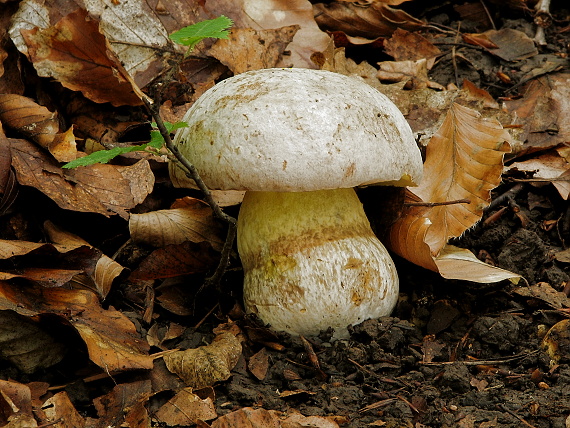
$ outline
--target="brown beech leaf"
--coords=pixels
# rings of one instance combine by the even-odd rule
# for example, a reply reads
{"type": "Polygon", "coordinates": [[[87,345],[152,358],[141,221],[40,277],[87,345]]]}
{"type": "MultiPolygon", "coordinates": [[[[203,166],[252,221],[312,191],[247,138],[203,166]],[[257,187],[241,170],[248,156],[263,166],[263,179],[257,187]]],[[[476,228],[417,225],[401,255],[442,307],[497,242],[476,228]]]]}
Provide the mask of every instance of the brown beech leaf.
{"type": "Polygon", "coordinates": [[[232,30],[228,39],[219,39],[209,50],[209,54],[218,59],[221,63],[225,65],[235,74],[244,73],[245,71],[276,67],[282,57],[283,53],[299,29],[299,25],[290,25],[279,29],[261,30],[258,31],[250,28],[242,29],[237,28],[232,30]]]}
{"type": "Polygon", "coordinates": [[[38,104],[32,100],[23,96],[12,94],[0,94],[0,120],[6,126],[19,132],[26,137],[31,139],[46,149],[54,139],[59,130],[59,121],[56,113],[50,111],[45,107],[38,104]]]}
{"type": "Polygon", "coordinates": [[[48,156],[32,144],[23,140],[11,140],[12,158],[12,165],[15,169],[17,178],[20,184],[34,187],[41,191],[56,202],[61,208],[83,212],[92,212],[102,214],[106,216],[116,213],[125,218],[129,218],[128,210],[141,203],[152,190],[154,183],[154,176],[147,161],[142,160],[131,166],[106,165],[98,164],[71,170],[63,170],[48,156]]]}
{"type": "Polygon", "coordinates": [[[210,427],[215,428],[240,428],[244,427],[253,428],[301,428],[305,427],[324,428],[338,428],[339,424],[325,417],[313,416],[306,417],[299,413],[287,414],[272,410],[269,411],[262,408],[255,409],[250,407],[245,407],[222,416],[215,420],[210,427]]]}
{"type": "Polygon", "coordinates": [[[184,198],[184,204],[176,208],[155,211],[142,214],[132,214],[129,221],[129,229],[132,240],[137,243],[143,243],[157,247],[161,247],[172,244],[180,244],[186,241],[197,242],[209,242],[215,250],[220,251],[224,241],[222,234],[222,225],[214,219],[211,209],[205,202],[193,198],[184,198]]]}
{"type": "Polygon", "coordinates": [[[192,388],[184,388],[176,393],[168,402],[159,408],[155,415],[159,421],[167,424],[167,426],[189,426],[195,424],[197,420],[205,421],[214,419],[217,415],[212,397],[207,397],[203,398],[193,393],[192,388]]]}
{"type": "Polygon", "coordinates": [[[513,123],[523,125],[523,134],[519,137],[524,143],[519,155],[554,147],[560,144],[565,144],[570,141],[570,73],[557,73],[552,75],[547,75],[534,79],[521,89],[522,98],[504,102],[507,108],[517,120],[513,123]]]}
{"type": "Polygon", "coordinates": [[[66,320],[76,329],[85,343],[91,360],[105,371],[110,373],[135,369],[152,369],[152,358],[148,356],[148,344],[142,340],[132,322],[120,312],[111,308],[103,310],[95,293],[85,290],[73,290],[61,288],[45,288],[38,286],[30,286],[26,287],[14,286],[4,281],[0,281],[0,310],[12,310],[20,314],[28,316],[43,314],[54,314],[66,320]]]}
{"type": "Polygon", "coordinates": [[[38,426],[35,420],[32,408],[32,397],[30,387],[27,385],[12,381],[0,380],[0,405],[4,411],[2,413],[3,421],[10,421],[5,427],[10,428],[33,428],[38,426]]]}
{"type": "Polygon", "coordinates": [[[6,310],[0,310],[0,357],[9,361],[24,373],[32,373],[41,368],[47,368],[56,364],[61,361],[65,354],[65,347],[40,327],[40,324],[29,319],[12,311],[6,310]]]}
{"type": "Polygon", "coordinates": [[[533,179],[553,179],[552,183],[558,191],[563,199],[567,200],[570,194],[570,182],[556,179],[568,178],[570,171],[570,164],[566,158],[561,156],[556,149],[544,153],[531,159],[519,162],[514,162],[508,166],[508,170],[515,170],[520,171],[533,172],[533,179]]]}
{"type": "Polygon", "coordinates": [[[265,379],[269,366],[269,355],[265,347],[249,358],[248,364],[248,369],[257,379],[261,381],[265,379]]]}
{"type": "MultiPolygon", "coordinates": [[[[86,277],[82,283],[84,285],[92,285],[93,289],[96,289],[99,295],[104,299],[110,290],[114,279],[121,274],[124,269],[121,265],[102,253],[97,261],[93,270],[87,273],[86,277]]],[[[54,225],[51,221],[44,222],[44,229],[49,238],[54,244],[64,246],[67,248],[72,247],[88,247],[93,248],[90,244],[79,237],[69,232],[63,230],[54,225]]]]}
{"type": "MultiPolygon", "coordinates": [[[[457,104],[453,104],[436,134],[432,138],[427,148],[423,182],[416,188],[410,191],[409,203],[421,201],[431,203],[456,201],[466,199],[470,202],[433,206],[418,206],[408,205],[400,219],[394,224],[389,233],[389,244],[394,251],[411,261],[426,268],[444,273],[447,278],[459,278],[466,272],[462,264],[474,264],[476,259],[466,260],[465,255],[445,246],[450,238],[459,236],[481,218],[484,209],[490,201],[490,191],[499,184],[503,168],[503,156],[509,149],[510,136],[496,120],[485,120],[475,111],[457,104]],[[440,270],[438,261],[440,257],[444,260],[440,270]]],[[[489,279],[489,271],[481,271],[481,278],[489,279]]],[[[479,281],[476,277],[469,277],[470,281],[479,281]]]]}
{"type": "Polygon", "coordinates": [[[74,407],[66,391],[62,391],[57,393],[46,400],[41,407],[46,418],[44,425],[52,424],[56,428],[63,428],[58,421],[65,421],[66,424],[71,427],[85,427],[85,420],[74,407]]]}
{"type": "Polygon", "coordinates": [[[86,97],[98,103],[108,102],[115,106],[124,105],[141,105],[142,103],[133,84],[120,64],[111,52],[106,37],[99,31],[99,22],[88,15],[87,11],[79,9],[64,17],[54,25],[45,29],[20,30],[28,48],[28,55],[35,68],[40,76],[54,78],[67,88],[77,91],[81,91],[86,97]]]}
{"type": "Polygon", "coordinates": [[[431,139],[426,152],[425,177],[422,183],[411,191],[425,202],[444,202],[468,198],[470,204],[457,204],[432,207],[428,217],[433,222],[426,236],[426,241],[435,256],[450,238],[459,236],[481,218],[484,209],[490,201],[490,191],[500,183],[503,166],[503,156],[510,150],[508,142],[511,138],[497,121],[483,120],[478,112],[457,104],[453,104],[439,130],[431,139]]]}
{"type": "Polygon", "coordinates": [[[150,419],[145,406],[148,400],[153,394],[151,380],[142,380],[129,383],[122,383],[114,387],[112,391],[103,396],[96,398],[93,402],[99,416],[96,427],[114,427],[118,426],[135,427],[150,427],[150,419]]]}
{"type": "Polygon", "coordinates": [[[183,275],[204,272],[210,269],[219,259],[219,253],[215,251],[209,243],[205,242],[195,243],[187,241],[180,244],[167,246],[154,251],[145,259],[139,264],[138,268],[131,273],[129,279],[134,281],[167,278],[183,275]]]}
{"type": "Polygon", "coordinates": [[[164,360],[168,369],[177,375],[190,387],[198,389],[213,385],[214,383],[226,380],[231,376],[230,372],[237,363],[242,351],[241,343],[237,337],[232,333],[225,331],[217,334],[211,344],[192,349],[177,351],[163,356],[164,360]]]}
{"type": "Polygon", "coordinates": [[[342,31],[347,34],[353,36],[358,36],[370,39],[375,39],[379,37],[388,37],[398,28],[412,31],[421,28],[425,25],[422,21],[415,18],[402,10],[396,9],[382,2],[376,2],[362,6],[353,3],[339,2],[334,2],[330,3],[318,3],[313,5],[315,18],[321,29],[336,31],[342,31]]]}
{"type": "Polygon", "coordinates": [[[428,75],[428,59],[424,59],[400,61],[384,61],[378,63],[379,67],[377,76],[380,81],[395,82],[406,81],[406,89],[417,89],[426,87],[438,90],[444,90],[445,88],[436,82],[429,80],[428,75]]]}
{"type": "Polygon", "coordinates": [[[432,67],[436,56],[441,55],[441,51],[428,40],[416,32],[409,32],[398,27],[389,39],[384,41],[384,48],[387,54],[393,57],[395,61],[415,61],[421,59],[429,59],[428,70],[432,67]]]}
{"type": "Polygon", "coordinates": [[[7,280],[15,278],[25,278],[36,282],[45,287],[59,287],[69,282],[76,276],[84,272],[81,270],[59,269],[47,268],[20,268],[17,273],[5,272],[0,272],[0,280],[7,280]]]}
{"type": "Polygon", "coordinates": [[[489,30],[484,33],[492,43],[496,45],[498,49],[489,49],[489,52],[507,61],[516,61],[529,58],[538,54],[538,51],[533,40],[521,31],[509,28],[505,28],[498,30],[489,30]]]}

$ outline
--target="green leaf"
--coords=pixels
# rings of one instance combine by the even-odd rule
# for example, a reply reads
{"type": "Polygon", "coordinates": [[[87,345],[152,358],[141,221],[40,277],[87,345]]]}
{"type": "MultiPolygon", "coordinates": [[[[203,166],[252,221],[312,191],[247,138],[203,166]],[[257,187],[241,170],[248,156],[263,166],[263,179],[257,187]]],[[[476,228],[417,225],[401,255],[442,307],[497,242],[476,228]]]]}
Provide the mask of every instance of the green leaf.
{"type": "Polygon", "coordinates": [[[197,43],[206,38],[228,39],[229,33],[229,29],[233,24],[232,20],[222,15],[214,19],[203,21],[197,23],[183,28],[171,34],[170,39],[179,44],[188,46],[191,51],[197,43]]]}
{"type": "MultiPolygon", "coordinates": [[[[151,147],[158,150],[163,146],[164,140],[159,130],[152,130],[150,133],[151,137],[150,142],[147,144],[151,147]]],[[[188,126],[186,122],[175,122],[177,123],[164,122],[165,127],[169,133],[171,133],[180,128],[186,127],[188,126]]],[[[157,127],[155,122],[152,122],[153,129],[157,127]]]]}
{"type": "MultiPolygon", "coordinates": [[[[118,156],[127,153],[135,151],[145,151],[148,147],[158,150],[164,145],[164,140],[159,130],[153,130],[150,132],[151,138],[149,142],[141,145],[125,147],[118,147],[108,150],[102,150],[94,152],[88,155],[69,162],[62,166],[64,168],[71,169],[80,166],[87,166],[95,164],[104,164],[118,156]]],[[[169,133],[181,128],[188,126],[186,122],[175,122],[177,123],[164,122],[165,127],[169,133]]],[[[152,126],[156,128],[156,123],[152,121],[152,126]]]]}
{"type": "Polygon", "coordinates": [[[88,155],[69,162],[62,166],[62,168],[71,169],[80,166],[87,166],[95,164],[104,164],[109,162],[109,161],[122,154],[137,151],[144,151],[149,144],[143,144],[143,145],[124,147],[118,147],[108,150],[102,150],[94,152],[88,155]]]}

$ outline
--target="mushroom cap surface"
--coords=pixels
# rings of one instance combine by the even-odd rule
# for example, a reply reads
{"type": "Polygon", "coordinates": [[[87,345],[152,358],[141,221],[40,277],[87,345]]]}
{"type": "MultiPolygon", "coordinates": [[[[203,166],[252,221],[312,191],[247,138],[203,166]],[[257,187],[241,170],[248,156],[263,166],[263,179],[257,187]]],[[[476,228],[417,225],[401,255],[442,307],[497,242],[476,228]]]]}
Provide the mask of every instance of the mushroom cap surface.
{"type": "MultiPolygon", "coordinates": [[[[408,124],[400,111],[387,97],[358,78],[321,70],[293,69],[265,69],[246,72],[224,80],[204,93],[187,112],[183,119],[189,126],[178,130],[174,142],[186,158],[195,165],[202,179],[210,189],[268,191],[306,191],[354,187],[364,185],[381,184],[407,186],[414,185],[421,179],[423,166],[420,152],[408,124]]],[[[184,187],[187,179],[180,169],[171,163],[170,174],[175,185],[184,187]]]]}

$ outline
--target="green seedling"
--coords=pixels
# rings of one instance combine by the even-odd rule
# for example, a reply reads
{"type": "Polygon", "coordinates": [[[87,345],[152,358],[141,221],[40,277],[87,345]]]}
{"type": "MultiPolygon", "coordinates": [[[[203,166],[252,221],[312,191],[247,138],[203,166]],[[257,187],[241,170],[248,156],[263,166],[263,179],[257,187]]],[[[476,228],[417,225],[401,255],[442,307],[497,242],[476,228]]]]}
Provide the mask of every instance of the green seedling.
{"type": "MultiPolygon", "coordinates": [[[[229,36],[229,28],[234,24],[232,20],[222,15],[214,19],[203,21],[197,23],[183,28],[170,35],[170,39],[176,43],[185,46],[189,46],[184,56],[186,57],[190,54],[198,43],[206,38],[227,39],[229,36]]],[[[164,146],[164,139],[159,130],[152,130],[150,142],[144,144],[126,147],[117,147],[107,150],[101,150],[90,154],[67,163],[62,167],[68,169],[96,164],[103,164],[107,163],[116,157],[123,154],[136,151],[146,151],[157,152],[164,146]]],[[[187,126],[185,122],[181,122],[171,123],[165,122],[165,126],[168,132],[172,132],[179,128],[187,126]]],[[[153,129],[157,125],[153,122],[153,129]]]]}

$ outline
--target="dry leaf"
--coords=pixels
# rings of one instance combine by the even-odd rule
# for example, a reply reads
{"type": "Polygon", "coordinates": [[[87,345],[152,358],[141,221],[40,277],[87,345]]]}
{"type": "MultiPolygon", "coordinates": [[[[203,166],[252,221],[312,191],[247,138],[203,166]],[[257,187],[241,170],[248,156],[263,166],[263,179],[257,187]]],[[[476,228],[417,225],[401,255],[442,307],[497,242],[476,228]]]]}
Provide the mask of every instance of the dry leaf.
{"type": "Polygon", "coordinates": [[[432,138],[426,151],[425,174],[423,182],[411,191],[425,202],[444,202],[468,198],[470,204],[460,204],[432,207],[428,216],[433,225],[427,231],[426,240],[433,254],[437,255],[450,238],[459,236],[481,218],[484,209],[490,201],[490,191],[500,183],[503,166],[503,157],[509,150],[510,136],[497,121],[485,120],[475,111],[457,104],[453,104],[439,130],[432,138]]]}
{"type": "MultiPolygon", "coordinates": [[[[102,253],[96,263],[94,270],[88,273],[89,283],[92,283],[100,296],[104,299],[107,295],[115,278],[119,276],[124,269],[121,265],[102,253]]],[[[49,238],[54,244],[61,245],[67,248],[74,247],[82,247],[84,246],[92,248],[90,244],[79,237],[69,232],[62,230],[49,221],[44,222],[44,229],[49,238]]]]}
{"type": "Polygon", "coordinates": [[[185,388],[180,391],[156,412],[155,416],[159,421],[164,423],[169,426],[189,426],[195,424],[197,420],[207,421],[217,417],[214,403],[211,397],[202,398],[192,392],[192,388],[185,388]]]}
{"type": "MultiPolygon", "coordinates": [[[[450,238],[459,236],[481,218],[483,211],[490,201],[490,191],[499,184],[503,166],[502,162],[504,154],[509,150],[508,142],[510,137],[497,121],[485,120],[475,111],[457,104],[453,104],[439,130],[432,138],[427,149],[424,171],[424,181],[412,191],[416,201],[433,202],[444,202],[455,201],[467,198],[469,203],[438,206],[409,206],[390,230],[389,243],[394,251],[411,261],[426,268],[438,271],[437,259],[450,238]]],[[[464,263],[456,261],[450,266],[449,252],[442,255],[442,265],[445,269],[446,277],[463,277],[464,263]],[[462,269],[453,269],[455,262],[462,269]]],[[[482,272],[482,277],[488,279],[488,273],[482,272]]],[[[476,282],[478,278],[468,278],[476,282]]]]}
{"type": "Polygon", "coordinates": [[[219,261],[219,253],[215,251],[209,243],[205,242],[195,243],[187,241],[177,245],[171,245],[155,250],[145,259],[140,264],[131,274],[129,279],[133,281],[147,280],[163,278],[168,278],[207,271],[219,261]]]}
{"type": "Polygon", "coordinates": [[[562,198],[567,200],[570,193],[570,181],[556,181],[569,175],[570,165],[567,159],[563,157],[556,151],[549,151],[531,159],[519,162],[515,162],[509,165],[507,171],[515,170],[535,173],[531,176],[536,179],[555,179],[551,182],[559,192],[562,198]]]}
{"type": "Polygon", "coordinates": [[[145,406],[149,398],[153,395],[152,386],[150,380],[143,380],[130,383],[123,383],[115,386],[112,391],[101,397],[96,398],[93,403],[100,418],[97,422],[97,427],[118,427],[122,426],[136,428],[150,427],[150,419],[145,406]]]}
{"type": "Polygon", "coordinates": [[[417,89],[426,87],[438,90],[444,90],[445,88],[436,82],[431,81],[428,77],[428,60],[425,58],[413,61],[387,61],[378,63],[379,67],[377,78],[381,81],[394,82],[411,81],[411,84],[406,84],[406,89],[417,89]]]}
{"type": "Polygon", "coordinates": [[[248,368],[251,373],[260,381],[265,379],[269,366],[269,355],[266,349],[267,348],[263,348],[255,354],[249,358],[248,364],[248,368]]]}
{"type": "Polygon", "coordinates": [[[7,280],[15,278],[25,278],[36,282],[45,287],[59,287],[67,283],[77,276],[84,272],[81,270],[60,269],[46,268],[35,268],[31,267],[29,268],[22,268],[18,269],[17,273],[7,272],[6,271],[0,272],[0,280],[7,280]]]}
{"type": "Polygon", "coordinates": [[[505,28],[498,30],[489,30],[483,34],[498,48],[496,49],[489,49],[489,52],[507,61],[516,61],[529,58],[538,54],[538,51],[533,40],[527,36],[524,32],[509,28],[505,28]]]}
{"type": "Polygon", "coordinates": [[[64,171],[51,159],[32,144],[23,140],[11,140],[12,158],[12,165],[15,169],[17,178],[20,184],[35,187],[52,199],[62,208],[77,211],[98,213],[109,217],[114,212],[124,218],[128,218],[128,210],[141,203],[152,190],[154,185],[154,176],[147,161],[142,160],[131,166],[109,165],[98,164],[64,171]]]}
{"type": "Polygon", "coordinates": [[[257,31],[250,28],[242,29],[237,28],[232,30],[228,39],[220,39],[209,49],[208,53],[219,60],[223,64],[227,66],[235,75],[251,70],[276,67],[279,62],[282,58],[283,53],[292,40],[299,28],[299,25],[292,25],[283,28],[257,31]]]}
{"type": "Polygon", "coordinates": [[[481,261],[470,251],[466,249],[460,248],[448,244],[443,247],[435,261],[438,271],[442,277],[449,279],[455,279],[483,283],[490,283],[499,282],[507,279],[516,284],[521,276],[512,272],[490,265],[481,261]]]}
{"type": "Polygon", "coordinates": [[[391,35],[398,28],[411,31],[424,27],[424,23],[401,10],[395,9],[382,2],[377,2],[364,6],[343,2],[333,2],[331,3],[318,3],[313,5],[314,11],[315,19],[321,28],[326,30],[341,31],[352,36],[358,36],[370,39],[375,39],[382,36],[387,37],[391,35]]]}
{"type": "Polygon", "coordinates": [[[0,313],[0,356],[9,361],[24,373],[32,373],[39,369],[50,367],[61,361],[65,354],[65,347],[42,329],[39,324],[12,311],[1,310],[0,313]]]}
{"type": "Polygon", "coordinates": [[[220,417],[212,423],[211,428],[240,428],[244,427],[253,428],[301,428],[305,427],[322,428],[339,428],[337,423],[324,417],[314,416],[307,417],[297,413],[289,415],[279,412],[273,410],[269,411],[261,408],[257,409],[246,407],[220,417]]]}
{"type": "Polygon", "coordinates": [[[133,369],[152,369],[152,358],[148,356],[148,345],[140,337],[131,321],[120,312],[110,308],[105,310],[100,306],[97,296],[92,292],[85,290],[71,290],[60,288],[44,288],[37,286],[29,286],[25,288],[10,285],[6,282],[0,282],[0,310],[9,309],[26,316],[45,314],[54,314],[66,320],[77,330],[85,343],[91,360],[109,373],[133,369]]]}
{"type": "Polygon", "coordinates": [[[241,354],[242,349],[241,344],[234,334],[227,332],[221,332],[214,339],[211,344],[197,348],[174,352],[166,355],[163,358],[169,370],[182,378],[187,385],[195,389],[203,388],[214,384],[214,383],[226,380],[231,376],[230,372],[236,364],[241,354]]]}
{"type": "Polygon", "coordinates": [[[519,124],[523,126],[523,134],[519,137],[524,143],[523,150],[517,154],[521,155],[558,146],[560,144],[565,144],[570,141],[570,73],[558,73],[533,79],[521,89],[522,98],[505,102],[506,107],[516,120],[513,124],[519,124]]]}
{"type": "Polygon", "coordinates": [[[432,67],[436,57],[441,54],[440,50],[424,37],[417,33],[412,33],[398,27],[389,39],[384,41],[384,48],[387,54],[393,57],[395,61],[416,61],[420,59],[428,59],[429,61],[427,66],[428,70],[432,67]]]}
{"type": "Polygon", "coordinates": [[[63,18],[54,25],[43,30],[38,28],[21,31],[28,49],[28,56],[40,76],[54,78],[67,88],[76,91],[80,91],[88,98],[98,103],[108,102],[115,106],[124,105],[141,105],[142,103],[133,86],[123,71],[121,64],[117,62],[111,53],[105,37],[99,30],[99,22],[88,15],[87,11],[79,9],[63,18]]]}
{"type": "MultiPolygon", "coordinates": [[[[236,28],[252,28],[256,30],[281,28],[287,26],[300,26],[287,50],[291,53],[277,66],[290,66],[313,69],[314,65],[310,58],[313,53],[322,50],[327,45],[329,38],[315,22],[312,5],[308,0],[289,0],[285,2],[278,0],[265,0],[261,2],[257,0],[242,0],[229,3],[238,8],[237,14],[226,14],[236,21],[236,28]]],[[[220,8],[216,13],[224,13],[224,7],[220,4],[220,8]]]]}
{"type": "Polygon", "coordinates": [[[570,308],[570,298],[563,292],[555,290],[550,284],[544,282],[540,282],[531,286],[516,288],[515,293],[521,296],[528,297],[541,300],[553,308],[556,309],[570,308]]]}
{"type": "Polygon", "coordinates": [[[57,113],[51,112],[45,107],[39,105],[29,98],[12,94],[0,94],[0,120],[4,125],[17,131],[26,137],[31,139],[36,142],[41,146],[46,148],[51,144],[59,130],[59,122],[57,113]]]}
{"type": "Polygon", "coordinates": [[[62,390],[62,392],[57,393],[45,401],[42,406],[43,413],[46,417],[45,424],[55,428],[67,428],[69,427],[80,428],[85,426],[85,420],[78,412],[73,405],[66,392],[62,390]]]}
{"type": "Polygon", "coordinates": [[[0,380],[0,405],[2,409],[3,420],[9,423],[3,426],[10,428],[33,428],[38,426],[33,416],[31,389],[27,386],[13,381],[0,380]]]}
{"type": "Polygon", "coordinates": [[[142,243],[158,247],[174,244],[180,244],[186,241],[197,242],[209,242],[215,250],[220,251],[224,241],[222,234],[223,228],[219,221],[215,220],[209,206],[200,200],[192,198],[185,198],[184,206],[167,210],[162,210],[141,214],[132,214],[129,221],[129,229],[132,240],[137,243],[142,243]]]}

